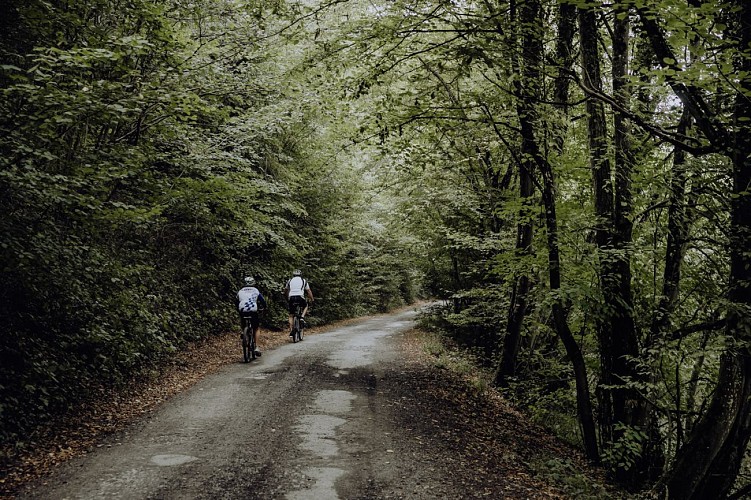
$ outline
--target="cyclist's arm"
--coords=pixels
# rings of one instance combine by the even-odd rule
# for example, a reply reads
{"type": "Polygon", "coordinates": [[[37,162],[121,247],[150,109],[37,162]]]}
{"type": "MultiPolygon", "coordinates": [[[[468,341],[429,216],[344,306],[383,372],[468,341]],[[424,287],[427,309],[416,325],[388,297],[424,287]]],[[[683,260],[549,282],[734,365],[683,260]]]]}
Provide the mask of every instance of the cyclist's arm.
{"type": "Polygon", "coordinates": [[[265,309],[267,308],[267,304],[265,299],[262,294],[259,294],[257,301],[260,308],[261,309],[265,309]]]}
{"type": "Polygon", "coordinates": [[[307,288],[306,291],[309,298],[311,302],[315,300],[314,299],[312,291],[310,288],[307,288]]]}

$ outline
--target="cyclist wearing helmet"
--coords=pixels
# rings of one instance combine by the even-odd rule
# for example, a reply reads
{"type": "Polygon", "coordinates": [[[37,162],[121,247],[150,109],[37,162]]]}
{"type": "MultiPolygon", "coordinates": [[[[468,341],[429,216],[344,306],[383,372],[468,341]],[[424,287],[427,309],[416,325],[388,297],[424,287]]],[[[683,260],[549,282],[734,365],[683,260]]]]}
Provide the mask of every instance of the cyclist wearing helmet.
{"type": "MultiPolygon", "coordinates": [[[[256,346],[258,345],[257,340],[257,335],[260,323],[259,315],[259,311],[266,308],[266,301],[260,292],[256,287],[256,280],[252,277],[245,277],[244,282],[245,286],[238,291],[237,298],[237,308],[240,316],[241,326],[241,330],[244,330],[247,321],[250,321],[256,346]]],[[[260,351],[256,349],[255,356],[261,356],[260,351]]]]}
{"type": "Polygon", "coordinates": [[[305,298],[306,293],[312,303],[314,299],[308,281],[302,278],[300,269],[293,270],[293,277],[287,283],[285,287],[285,296],[288,301],[289,319],[288,317],[290,331],[292,330],[293,320],[293,316],[296,304],[301,304],[303,308],[302,313],[303,323],[304,325],[304,317],[308,309],[308,303],[305,298]]]}

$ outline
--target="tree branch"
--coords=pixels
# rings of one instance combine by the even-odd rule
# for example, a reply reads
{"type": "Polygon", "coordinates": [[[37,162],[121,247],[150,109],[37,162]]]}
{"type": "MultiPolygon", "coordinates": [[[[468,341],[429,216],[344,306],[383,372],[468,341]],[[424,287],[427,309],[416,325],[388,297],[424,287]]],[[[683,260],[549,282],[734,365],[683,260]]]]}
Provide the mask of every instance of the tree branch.
{"type": "Polygon", "coordinates": [[[692,325],[682,328],[670,332],[670,340],[678,340],[686,337],[691,334],[704,331],[712,331],[719,330],[725,327],[727,322],[724,318],[718,320],[692,325]]]}
{"type": "Polygon", "coordinates": [[[666,74],[666,79],[677,97],[681,100],[693,117],[697,125],[712,145],[719,149],[724,150],[728,148],[728,140],[731,136],[728,130],[716,121],[716,114],[702,97],[698,88],[684,83],[678,80],[675,76],[684,70],[677,63],[678,59],[673,52],[656,20],[656,13],[650,11],[644,6],[636,10],[654,51],[658,64],[664,69],[670,70],[670,73],[666,74]]]}
{"type": "Polygon", "coordinates": [[[591,98],[597,99],[608,104],[613,109],[623,114],[643,128],[661,139],[697,157],[718,152],[718,147],[714,143],[710,146],[702,145],[701,142],[694,138],[672,133],[654,124],[649,122],[634,112],[621,106],[613,97],[594,89],[585,83],[578,76],[573,70],[566,70],[572,77],[583,91],[591,98]]]}

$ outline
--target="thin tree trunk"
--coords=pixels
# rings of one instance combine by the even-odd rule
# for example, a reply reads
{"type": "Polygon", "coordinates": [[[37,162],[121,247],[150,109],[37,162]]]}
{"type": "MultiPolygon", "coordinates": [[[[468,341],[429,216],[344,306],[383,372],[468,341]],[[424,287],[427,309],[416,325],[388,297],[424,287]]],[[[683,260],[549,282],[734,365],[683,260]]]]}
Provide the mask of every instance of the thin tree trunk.
{"type": "MultiPolygon", "coordinates": [[[[668,230],[662,291],[652,323],[650,333],[650,342],[659,338],[669,325],[671,315],[677,302],[681,275],[681,267],[686,248],[686,243],[691,222],[686,213],[686,183],[688,179],[686,172],[686,152],[677,147],[673,157],[670,200],[668,212],[668,230]]],[[[679,134],[687,135],[691,118],[685,107],[677,130],[679,134]]]]}
{"type": "MultiPolygon", "coordinates": [[[[692,221],[687,212],[687,207],[691,205],[695,195],[690,193],[687,201],[686,185],[688,178],[686,170],[686,152],[676,147],[673,156],[672,173],[670,187],[670,196],[668,212],[668,230],[663,278],[662,291],[651,323],[649,337],[646,343],[650,349],[656,341],[663,338],[670,325],[672,315],[678,302],[681,277],[681,268],[686,249],[686,243],[692,221]]],[[[695,405],[695,398],[704,358],[701,354],[697,359],[687,384],[685,414],[680,393],[681,385],[677,385],[679,394],[676,398],[676,447],[680,447],[684,439],[684,429],[690,429],[693,425],[694,420],[691,414],[695,405]]],[[[692,118],[685,107],[677,129],[678,134],[687,136],[692,118]]],[[[699,351],[703,352],[710,335],[705,334],[699,351]]],[[[677,378],[681,375],[677,373],[677,378]]]]}
{"type": "MultiPolygon", "coordinates": [[[[590,165],[593,179],[594,207],[597,220],[595,231],[595,242],[599,249],[604,250],[611,248],[613,241],[610,226],[613,216],[613,187],[611,181],[612,168],[607,153],[608,145],[604,106],[602,102],[589,98],[586,104],[588,119],[588,135],[590,158],[590,165]]],[[[600,438],[605,442],[611,442],[614,436],[612,432],[614,420],[613,395],[609,388],[617,383],[613,376],[615,362],[613,340],[610,334],[608,321],[601,317],[598,322],[598,338],[601,361],[600,387],[598,389],[600,424],[600,438]]],[[[598,92],[602,91],[602,80],[600,66],[600,54],[595,12],[590,9],[580,9],[578,15],[580,38],[583,79],[588,87],[598,92]]],[[[608,259],[602,259],[600,275],[604,302],[609,305],[608,298],[613,296],[608,259]]]]}
{"type": "Polygon", "coordinates": [[[555,197],[555,182],[551,165],[539,155],[540,160],[539,164],[543,179],[543,198],[545,207],[548,251],[548,263],[550,287],[555,298],[552,306],[554,323],[558,335],[562,342],[571,361],[575,376],[578,415],[580,420],[586,456],[594,462],[599,462],[599,455],[594,417],[590,401],[590,391],[585,362],[581,350],[569,328],[560,294],[561,281],[560,272],[560,254],[558,242],[558,230],[555,197]]]}
{"type": "Polygon", "coordinates": [[[454,294],[453,300],[453,310],[454,314],[459,314],[462,310],[460,298],[455,295],[461,288],[461,275],[460,277],[458,258],[455,252],[452,249],[451,251],[452,274],[454,294]]]}
{"type": "MultiPolygon", "coordinates": [[[[536,156],[543,181],[543,200],[545,207],[548,253],[548,262],[550,286],[555,298],[552,308],[554,325],[558,336],[561,340],[571,362],[575,377],[577,404],[585,451],[588,458],[594,462],[600,461],[597,439],[596,426],[591,403],[591,396],[585,362],[581,350],[574,337],[567,322],[563,300],[559,293],[561,285],[561,268],[555,193],[555,179],[552,167],[547,159],[539,153],[539,146],[536,145],[536,156]]],[[[558,23],[558,36],[556,44],[557,64],[562,68],[570,68],[574,62],[574,56],[572,47],[577,15],[576,6],[564,3],[559,6],[558,23]]],[[[557,106],[565,117],[568,111],[569,77],[561,70],[554,82],[554,98],[557,106]]],[[[554,146],[559,153],[563,151],[563,139],[565,134],[561,132],[554,137],[554,146]]]]}
{"type": "MultiPolygon", "coordinates": [[[[520,24],[524,26],[522,58],[524,70],[522,86],[518,89],[518,104],[517,108],[522,134],[522,154],[527,161],[526,168],[531,180],[532,163],[538,167],[543,177],[543,199],[545,207],[549,263],[549,274],[551,290],[556,297],[553,306],[553,316],[555,328],[571,360],[575,376],[577,403],[585,450],[588,458],[595,462],[599,461],[595,422],[590,401],[590,394],[585,362],[580,349],[568,325],[559,291],[561,286],[560,267],[560,255],[558,243],[558,231],[555,200],[555,182],[551,165],[541,152],[536,132],[539,127],[539,115],[537,107],[541,94],[543,43],[542,9],[539,0],[527,0],[520,6],[520,24]]],[[[565,85],[557,85],[562,102],[568,99],[565,85]]],[[[572,21],[570,16],[560,22],[572,21]]],[[[570,39],[561,43],[571,43],[570,39]]],[[[566,78],[561,75],[559,79],[566,78]]]]}
{"type": "MultiPolygon", "coordinates": [[[[680,148],[676,148],[674,152],[670,190],[670,202],[668,214],[668,231],[662,291],[650,330],[649,345],[666,331],[670,323],[670,319],[678,299],[681,275],[681,267],[686,248],[686,242],[688,237],[691,221],[687,214],[687,207],[692,205],[697,195],[693,194],[686,200],[686,183],[688,179],[686,168],[687,153],[680,148]]],[[[682,114],[678,125],[677,132],[680,136],[687,137],[690,131],[692,118],[688,108],[684,104],[682,114]]],[[[699,7],[701,0],[688,0],[693,7],[699,7]]],[[[692,42],[693,46],[701,42],[697,34],[692,42]]],[[[689,54],[689,61],[693,62],[692,50],[689,54]]]]}
{"type": "MultiPolygon", "coordinates": [[[[612,67],[614,99],[618,105],[613,117],[615,154],[614,171],[614,200],[612,230],[613,250],[601,249],[609,265],[603,267],[602,282],[611,281],[613,287],[608,290],[613,296],[605,296],[606,303],[610,304],[609,328],[613,349],[613,380],[624,385],[613,390],[613,425],[629,426],[645,433],[649,438],[643,443],[632,465],[616,467],[616,478],[622,483],[637,488],[658,478],[664,465],[664,461],[654,410],[630,381],[645,386],[647,381],[634,364],[639,355],[639,346],[634,318],[631,283],[632,207],[631,177],[633,164],[640,155],[631,142],[632,128],[624,111],[631,108],[628,84],[628,53],[630,24],[628,16],[615,15],[613,37],[613,62],[612,67]]],[[[614,436],[616,440],[623,436],[620,432],[614,436]]]]}
{"type": "MultiPolygon", "coordinates": [[[[531,153],[530,133],[534,117],[534,110],[531,104],[539,92],[539,61],[524,64],[521,74],[525,84],[516,80],[517,110],[522,128],[520,172],[520,195],[522,206],[519,215],[520,219],[517,230],[516,251],[518,257],[523,258],[532,252],[533,227],[532,222],[532,207],[534,191],[533,179],[534,163],[531,153]]],[[[502,386],[507,384],[509,378],[515,375],[518,355],[521,339],[521,331],[528,304],[527,298],[531,287],[531,279],[524,269],[516,279],[502,350],[501,360],[495,376],[495,383],[502,386]]],[[[526,27],[525,19],[532,15],[532,11],[539,8],[539,4],[533,0],[532,5],[524,0],[521,4],[521,26],[526,27]]],[[[522,34],[525,38],[522,49],[522,57],[526,60],[527,52],[531,51],[528,30],[524,29],[522,34]]],[[[517,50],[513,50],[511,56],[516,73],[520,75],[517,50]]],[[[516,15],[516,2],[512,0],[510,6],[511,24],[515,25],[516,15]]]]}

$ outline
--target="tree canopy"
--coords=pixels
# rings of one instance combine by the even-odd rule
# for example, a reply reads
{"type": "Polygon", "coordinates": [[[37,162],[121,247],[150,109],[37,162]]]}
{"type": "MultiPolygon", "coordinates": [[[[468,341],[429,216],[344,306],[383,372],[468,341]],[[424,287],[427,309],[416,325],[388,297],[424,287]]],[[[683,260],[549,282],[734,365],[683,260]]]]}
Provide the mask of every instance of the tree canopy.
{"type": "Polygon", "coordinates": [[[715,1],[422,0],[131,1],[11,0],[2,7],[1,57],[0,258],[2,262],[0,348],[3,438],[10,440],[71,401],[87,397],[92,382],[121,383],[193,339],[234,328],[232,298],[244,275],[253,274],[273,303],[267,326],[284,324],[282,285],[292,268],[301,266],[322,299],[314,308],[319,322],[388,309],[424,296],[447,301],[438,315],[442,329],[481,353],[481,361],[495,370],[495,383],[541,422],[569,437],[627,488],[666,491],[671,498],[743,495],[749,488],[747,449],[751,431],[750,273],[751,223],[751,7],[741,0],[715,1]]]}

